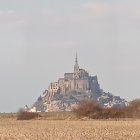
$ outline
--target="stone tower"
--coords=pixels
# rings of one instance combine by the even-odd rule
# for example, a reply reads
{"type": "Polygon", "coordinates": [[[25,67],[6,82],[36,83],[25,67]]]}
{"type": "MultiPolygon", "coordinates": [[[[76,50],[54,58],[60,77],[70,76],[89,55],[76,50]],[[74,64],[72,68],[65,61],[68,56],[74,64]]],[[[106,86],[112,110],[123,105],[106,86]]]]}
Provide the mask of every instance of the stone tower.
{"type": "Polygon", "coordinates": [[[76,54],[75,62],[74,69],[74,79],[79,79],[80,73],[79,67],[78,64],[77,52],[76,54]]]}

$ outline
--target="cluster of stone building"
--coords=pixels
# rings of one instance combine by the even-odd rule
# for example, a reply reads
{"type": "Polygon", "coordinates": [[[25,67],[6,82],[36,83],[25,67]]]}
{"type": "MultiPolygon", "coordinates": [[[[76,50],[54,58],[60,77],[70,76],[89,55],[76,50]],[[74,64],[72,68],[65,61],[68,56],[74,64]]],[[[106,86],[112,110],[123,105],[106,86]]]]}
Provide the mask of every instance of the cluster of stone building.
{"type": "Polygon", "coordinates": [[[51,83],[49,86],[47,91],[45,92],[48,92],[52,94],[54,94],[59,91],[61,94],[65,94],[72,91],[81,92],[86,92],[91,90],[93,92],[99,92],[100,88],[98,83],[97,76],[89,76],[89,73],[83,69],[80,69],[78,65],[77,54],[76,57],[74,68],[74,72],[72,73],[66,73],[64,74],[64,78],[59,78],[58,82],[51,83]]]}
{"type": "Polygon", "coordinates": [[[71,73],[65,73],[63,78],[59,78],[57,82],[50,83],[50,84],[47,90],[45,90],[43,94],[42,94],[34,104],[30,111],[34,112],[37,111],[43,111],[47,112],[52,111],[70,111],[72,106],[76,104],[81,100],[88,99],[93,99],[100,103],[101,104],[106,107],[119,106],[125,106],[127,105],[127,101],[117,96],[115,96],[110,93],[105,93],[101,88],[100,90],[100,86],[98,82],[97,76],[90,76],[88,72],[86,70],[82,69],[80,69],[78,65],[77,54],[76,56],[74,68],[74,71],[71,73]]]}

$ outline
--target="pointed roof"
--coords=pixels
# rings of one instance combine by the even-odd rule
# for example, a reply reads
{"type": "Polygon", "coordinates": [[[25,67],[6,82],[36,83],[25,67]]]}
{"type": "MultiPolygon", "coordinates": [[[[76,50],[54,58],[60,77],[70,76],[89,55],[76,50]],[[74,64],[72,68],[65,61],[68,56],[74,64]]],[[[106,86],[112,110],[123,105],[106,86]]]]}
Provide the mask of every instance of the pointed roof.
{"type": "Polygon", "coordinates": [[[75,64],[78,64],[77,53],[76,54],[75,64]]]}
{"type": "Polygon", "coordinates": [[[78,63],[77,52],[76,54],[75,63],[74,68],[79,68],[78,63]]]}

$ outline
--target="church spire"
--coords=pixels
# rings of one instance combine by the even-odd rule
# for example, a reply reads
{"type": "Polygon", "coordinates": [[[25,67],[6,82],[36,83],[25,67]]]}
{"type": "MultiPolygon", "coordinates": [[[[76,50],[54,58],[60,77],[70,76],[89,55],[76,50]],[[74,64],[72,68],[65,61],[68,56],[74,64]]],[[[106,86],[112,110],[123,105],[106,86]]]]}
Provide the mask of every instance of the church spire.
{"type": "Polygon", "coordinates": [[[77,53],[76,54],[75,64],[77,64],[78,66],[78,62],[77,53]]]}
{"type": "Polygon", "coordinates": [[[75,73],[77,71],[79,71],[78,61],[77,54],[76,52],[76,55],[74,68],[75,73]]]}

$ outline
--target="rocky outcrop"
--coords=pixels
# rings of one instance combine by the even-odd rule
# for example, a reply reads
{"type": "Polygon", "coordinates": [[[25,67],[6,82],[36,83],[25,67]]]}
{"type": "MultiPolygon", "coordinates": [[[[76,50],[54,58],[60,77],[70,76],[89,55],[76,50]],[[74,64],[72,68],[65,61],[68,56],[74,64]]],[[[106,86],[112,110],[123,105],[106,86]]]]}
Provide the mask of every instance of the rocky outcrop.
{"type": "Polygon", "coordinates": [[[110,93],[101,92],[98,97],[94,98],[95,97],[94,93],[90,92],[80,92],[72,91],[68,93],[65,95],[63,95],[59,92],[58,92],[53,95],[47,91],[42,94],[34,104],[32,108],[36,108],[36,111],[39,112],[50,112],[71,111],[73,107],[74,107],[82,100],[88,99],[95,100],[100,104],[105,107],[123,107],[128,106],[128,102],[124,99],[119,98],[121,97],[115,96],[110,93]]]}

